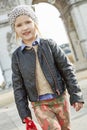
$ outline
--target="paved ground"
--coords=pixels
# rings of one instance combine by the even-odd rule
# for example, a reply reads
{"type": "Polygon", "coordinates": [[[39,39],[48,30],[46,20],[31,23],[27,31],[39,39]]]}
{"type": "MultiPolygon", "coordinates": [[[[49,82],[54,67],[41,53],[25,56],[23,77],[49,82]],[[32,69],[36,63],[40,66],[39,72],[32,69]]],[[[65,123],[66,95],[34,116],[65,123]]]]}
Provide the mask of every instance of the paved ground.
{"type": "MultiPolygon", "coordinates": [[[[21,121],[18,115],[16,107],[14,101],[13,93],[12,89],[6,89],[8,90],[0,91],[0,130],[25,130],[25,125],[21,123],[21,121]]],[[[80,111],[79,112],[75,112],[75,111],[71,106],[71,118],[72,126],[72,130],[87,130],[87,120],[86,122],[87,118],[87,70],[77,73],[77,77],[82,90],[84,96],[85,102],[84,108],[80,111]]],[[[33,109],[32,111],[33,115],[33,119],[35,122],[38,128],[38,130],[41,130],[40,126],[39,126],[37,121],[33,112],[33,109]]]]}

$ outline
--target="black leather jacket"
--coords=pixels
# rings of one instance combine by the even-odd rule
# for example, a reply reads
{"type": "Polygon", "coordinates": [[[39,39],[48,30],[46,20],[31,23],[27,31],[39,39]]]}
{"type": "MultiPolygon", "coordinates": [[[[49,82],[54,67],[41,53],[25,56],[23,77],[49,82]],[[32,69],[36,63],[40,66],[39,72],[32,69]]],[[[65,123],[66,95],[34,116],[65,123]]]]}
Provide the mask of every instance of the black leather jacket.
{"type": "MultiPolygon", "coordinates": [[[[72,104],[75,102],[83,102],[83,99],[81,91],[76,79],[73,68],[71,64],[67,58],[64,53],[53,40],[49,39],[50,40],[45,39],[41,39],[40,42],[40,44],[38,44],[38,48],[37,52],[40,64],[43,72],[52,89],[56,95],[57,96],[59,96],[67,89],[70,95],[70,103],[72,104]]],[[[31,118],[31,113],[29,108],[28,105],[28,99],[33,102],[38,101],[38,93],[36,87],[36,75],[35,71],[36,67],[36,61],[35,52],[33,48],[29,50],[25,50],[21,51],[21,47],[20,47],[13,53],[12,60],[12,72],[13,72],[12,76],[14,93],[15,99],[20,117],[23,119],[27,116],[30,116],[31,118]]],[[[46,87],[45,85],[44,87],[46,87]]]]}

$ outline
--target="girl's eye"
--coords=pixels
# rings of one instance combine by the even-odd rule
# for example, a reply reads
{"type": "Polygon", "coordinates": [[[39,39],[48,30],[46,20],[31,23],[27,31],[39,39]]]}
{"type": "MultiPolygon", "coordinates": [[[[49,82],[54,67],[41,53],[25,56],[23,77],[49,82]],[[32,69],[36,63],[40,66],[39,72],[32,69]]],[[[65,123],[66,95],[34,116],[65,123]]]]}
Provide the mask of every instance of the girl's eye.
{"type": "Polygon", "coordinates": [[[15,27],[20,27],[24,24],[29,24],[33,22],[31,21],[25,21],[22,25],[22,23],[15,24],[15,27]]]}
{"type": "Polygon", "coordinates": [[[17,24],[16,27],[21,27],[22,25],[21,24],[17,24]]]}

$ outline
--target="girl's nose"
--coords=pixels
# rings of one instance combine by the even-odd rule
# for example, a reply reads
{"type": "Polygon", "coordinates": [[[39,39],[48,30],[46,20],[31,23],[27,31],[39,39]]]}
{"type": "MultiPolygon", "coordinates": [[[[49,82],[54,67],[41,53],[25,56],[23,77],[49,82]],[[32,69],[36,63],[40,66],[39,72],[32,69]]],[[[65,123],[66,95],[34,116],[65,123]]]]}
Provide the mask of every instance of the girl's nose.
{"type": "Polygon", "coordinates": [[[23,30],[26,30],[28,27],[24,24],[22,27],[23,30]]]}

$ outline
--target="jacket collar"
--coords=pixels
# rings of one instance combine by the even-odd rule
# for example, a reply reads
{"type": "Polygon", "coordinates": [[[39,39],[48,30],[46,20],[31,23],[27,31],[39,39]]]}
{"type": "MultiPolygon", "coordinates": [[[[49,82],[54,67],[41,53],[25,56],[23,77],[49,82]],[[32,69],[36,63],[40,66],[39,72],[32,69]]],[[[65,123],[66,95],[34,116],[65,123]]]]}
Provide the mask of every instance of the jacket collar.
{"type": "MultiPolygon", "coordinates": [[[[32,46],[34,46],[38,44],[40,44],[40,37],[35,38],[37,39],[32,43],[32,46]]],[[[22,51],[27,47],[26,43],[25,45],[23,41],[21,41],[21,51],[22,51]]],[[[28,47],[29,47],[29,46],[28,45],[28,47]]]]}

